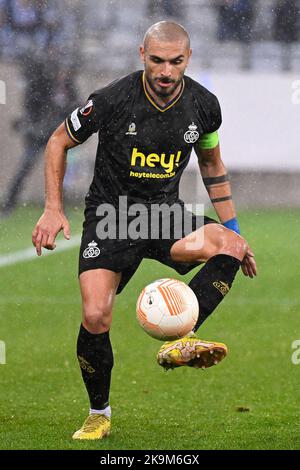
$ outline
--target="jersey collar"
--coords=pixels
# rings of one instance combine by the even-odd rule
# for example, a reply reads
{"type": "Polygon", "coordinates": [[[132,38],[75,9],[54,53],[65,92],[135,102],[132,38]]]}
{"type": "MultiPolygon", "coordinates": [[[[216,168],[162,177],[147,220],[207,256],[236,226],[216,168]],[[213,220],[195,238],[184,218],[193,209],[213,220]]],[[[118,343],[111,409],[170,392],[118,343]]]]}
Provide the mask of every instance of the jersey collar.
{"type": "Polygon", "coordinates": [[[145,73],[144,71],[142,77],[144,93],[149,101],[155,108],[161,112],[164,112],[171,108],[171,107],[175,105],[182,95],[185,85],[184,79],[182,80],[182,84],[181,89],[177,96],[164,106],[160,106],[159,104],[155,102],[151,95],[149,93],[147,89],[145,77],[145,73]]]}

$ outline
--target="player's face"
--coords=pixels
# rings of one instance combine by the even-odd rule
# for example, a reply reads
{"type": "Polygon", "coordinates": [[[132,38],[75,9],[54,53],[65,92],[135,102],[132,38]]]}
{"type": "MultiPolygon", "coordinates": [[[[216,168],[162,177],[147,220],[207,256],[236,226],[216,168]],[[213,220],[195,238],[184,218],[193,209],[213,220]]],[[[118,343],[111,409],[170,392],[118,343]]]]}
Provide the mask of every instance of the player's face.
{"type": "Polygon", "coordinates": [[[144,62],[146,79],[153,92],[162,99],[167,98],[171,99],[173,95],[177,93],[177,89],[181,83],[191,54],[191,50],[187,45],[186,41],[166,42],[160,42],[154,39],[150,39],[147,46],[146,50],[141,46],[140,50],[142,61],[144,62]]]}

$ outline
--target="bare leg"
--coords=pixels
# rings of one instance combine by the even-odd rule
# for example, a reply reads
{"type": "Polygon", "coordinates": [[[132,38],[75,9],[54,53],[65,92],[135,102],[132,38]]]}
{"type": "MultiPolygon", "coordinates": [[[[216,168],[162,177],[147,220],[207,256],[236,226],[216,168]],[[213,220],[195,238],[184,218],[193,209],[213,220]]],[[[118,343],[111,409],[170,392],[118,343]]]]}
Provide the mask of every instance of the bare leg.
{"type": "Polygon", "coordinates": [[[112,318],[112,310],[117,288],[121,277],[121,273],[117,273],[104,269],[97,269],[84,272],[80,275],[80,284],[82,299],[83,320],[78,337],[77,348],[77,356],[81,369],[82,375],[90,400],[90,408],[94,410],[104,410],[108,409],[109,403],[109,396],[111,373],[113,366],[113,354],[109,334],[112,318]]]}
{"type": "Polygon", "coordinates": [[[234,232],[218,224],[209,224],[201,228],[182,239],[175,242],[171,249],[171,256],[174,261],[185,262],[207,261],[212,257],[221,254],[228,255],[236,258],[241,262],[245,256],[248,246],[246,241],[240,236],[234,232]],[[197,247],[197,239],[204,241],[198,245],[197,247]]]}
{"type": "MultiPolygon", "coordinates": [[[[199,307],[199,318],[194,328],[195,332],[203,322],[214,310],[229,290],[236,274],[247,252],[248,246],[246,241],[240,236],[218,224],[209,224],[192,233],[183,239],[177,241],[171,248],[171,256],[175,262],[188,262],[192,263],[206,261],[205,265],[196,275],[189,284],[198,299],[199,307]]],[[[166,369],[185,365],[196,368],[207,368],[219,363],[227,354],[227,346],[221,343],[203,341],[197,338],[188,336],[165,344],[159,350],[157,358],[159,364],[166,369]]]]}
{"type": "Polygon", "coordinates": [[[184,262],[206,261],[205,265],[195,276],[191,281],[189,285],[194,292],[199,302],[199,317],[194,329],[195,332],[205,320],[215,309],[229,291],[231,287],[236,274],[241,264],[247,253],[248,245],[246,241],[234,232],[218,224],[212,224],[202,227],[197,231],[192,233],[183,239],[178,241],[172,246],[171,255],[175,261],[184,262]]]}
{"type": "Polygon", "coordinates": [[[82,300],[83,325],[90,333],[97,334],[108,331],[110,327],[112,319],[112,312],[116,291],[122,275],[106,269],[96,269],[83,272],[80,276],[80,285],[82,300]]]}

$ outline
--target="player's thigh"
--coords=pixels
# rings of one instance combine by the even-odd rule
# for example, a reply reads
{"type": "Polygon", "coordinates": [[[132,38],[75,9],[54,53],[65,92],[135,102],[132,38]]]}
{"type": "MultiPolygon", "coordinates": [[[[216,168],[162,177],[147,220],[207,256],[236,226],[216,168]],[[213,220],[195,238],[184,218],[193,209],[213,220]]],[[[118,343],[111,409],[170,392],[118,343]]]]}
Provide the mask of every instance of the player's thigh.
{"type": "Polygon", "coordinates": [[[121,274],[107,269],[100,268],[82,272],[79,277],[80,287],[82,299],[83,323],[90,332],[98,332],[107,330],[110,326],[112,318],[112,311],[117,289],[121,278],[121,274]],[[92,329],[98,331],[91,331],[92,329]]]}
{"type": "Polygon", "coordinates": [[[177,241],[172,245],[170,253],[173,260],[179,262],[184,262],[186,263],[200,261],[205,261],[218,254],[226,254],[234,257],[242,261],[246,253],[247,247],[246,241],[236,233],[219,224],[216,223],[203,226],[180,240],[177,241]]]}

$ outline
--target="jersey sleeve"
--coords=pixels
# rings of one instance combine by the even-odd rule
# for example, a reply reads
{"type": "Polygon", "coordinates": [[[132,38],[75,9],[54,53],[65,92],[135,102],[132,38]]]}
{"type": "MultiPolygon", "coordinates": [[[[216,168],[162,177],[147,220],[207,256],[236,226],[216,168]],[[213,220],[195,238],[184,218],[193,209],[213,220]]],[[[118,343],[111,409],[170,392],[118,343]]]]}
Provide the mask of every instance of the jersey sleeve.
{"type": "Polygon", "coordinates": [[[193,80],[192,81],[191,89],[194,97],[195,111],[202,125],[203,134],[212,134],[216,132],[220,127],[222,122],[222,118],[220,105],[217,97],[206,88],[197,82],[193,80]]]}
{"type": "Polygon", "coordinates": [[[87,100],[85,105],[77,108],[66,118],[65,123],[66,130],[70,138],[76,143],[80,144],[86,141],[92,134],[105,129],[112,122],[114,115],[124,108],[130,99],[134,82],[130,75],[114,81],[103,88],[92,93],[87,100]]]}
{"type": "Polygon", "coordinates": [[[101,109],[101,105],[98,100],[95,99],[95,95],[91,94],[87,100],[84,106],[78,107],[65,119],[65,126],[67,133],[71,139],[76,143],[80,144],[84,142],[94,133],[99,131],[102,123],[101,115],[103,115],[106,109],[101,109]]]}
{"type": "Polygon", "coordinates": [[[208,116],[209,116],[208,123],[208,128],[205,134],[209,134],[213,133],[219,129],[221,125],[222,121],[222,117],[220,105],[218,100],[216,96],[212,94],[210,94],[209,106],[208,111],[209,109],[208,116]]]}
{"type": "Polygon", "coordinates": [[[204,133],[202,134],[196,144],[202,149],[213,149],[219,144],[218,130],[221,126],[222,120],[221,110],[219,102],[216,96],[207,90],[205,88],[205,91],[200,98],[200,104],[198,100],[198,109],[202,116],[203,128],[204,133]]]}
{"type": "Polygon", "coordinates": [[[202,135],[199,140],[199,145],[201,149],[207,150],[215,148],[218,144],[219,142],[218,133],[217,131],[213,131],[215,132],[204,134],[202,135]]]}

